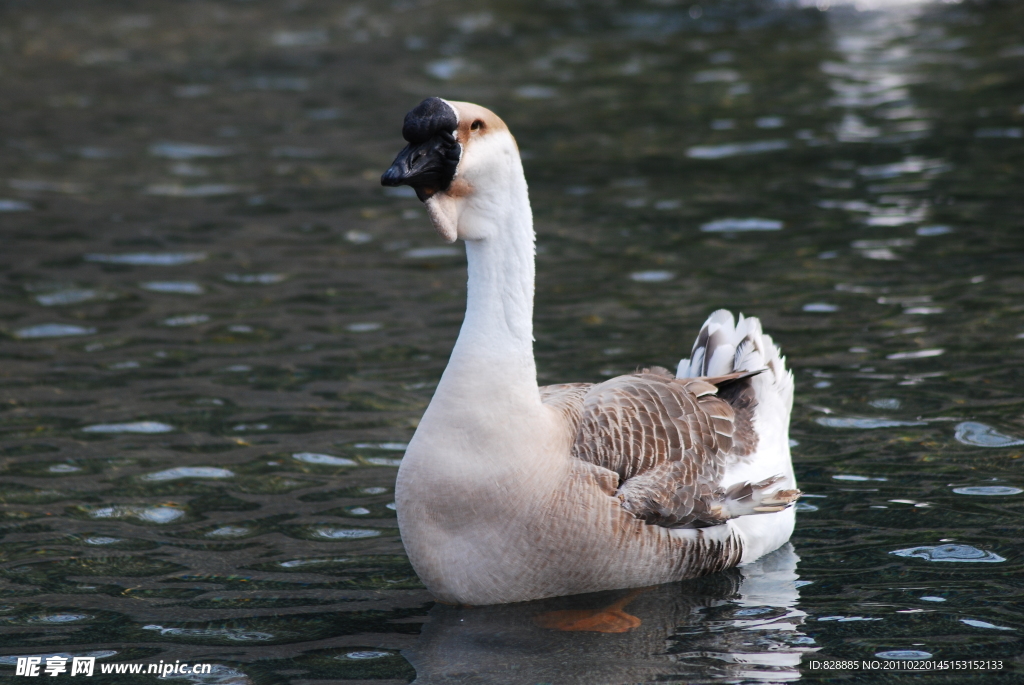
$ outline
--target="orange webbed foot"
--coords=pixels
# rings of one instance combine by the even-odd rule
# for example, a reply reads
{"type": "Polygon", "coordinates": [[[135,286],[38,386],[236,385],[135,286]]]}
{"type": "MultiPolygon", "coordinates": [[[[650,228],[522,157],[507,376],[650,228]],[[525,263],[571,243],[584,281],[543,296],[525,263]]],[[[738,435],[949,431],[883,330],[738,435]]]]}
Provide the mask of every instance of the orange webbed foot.
{"type": "Polygon", "coordinates": [[[640,619],[623,611],[591,610],[566,610],[550,612],[538,616],[536,620],[538,625],[543,628],[564,631],[583,631],[607,633],[624,633],[641,625],[640,619]]]}
{"type": "Polygon", "coordinates": [[[569,632],[578,631],[609,633],[624,633],[639,627],[642,623],[641,619],[624,611],[624,607],[642,591],[635,590],[622,599],[603,609],[564,610],[547,612],[537,616],[534,621],[542,628],[569,632]]]}

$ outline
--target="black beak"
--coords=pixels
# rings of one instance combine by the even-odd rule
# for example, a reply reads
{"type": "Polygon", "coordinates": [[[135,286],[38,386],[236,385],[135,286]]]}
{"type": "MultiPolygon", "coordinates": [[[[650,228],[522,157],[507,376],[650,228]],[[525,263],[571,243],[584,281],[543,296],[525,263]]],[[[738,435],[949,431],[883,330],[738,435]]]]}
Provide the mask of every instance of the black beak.
{"type": "Polygon", "coordinates": [[[385,186],[409,185],[415,190],[419,199],[425,201],[434,194],[448,189],[455,175],[462,151],[454,133],[457,123],[457,115],[446,102],[438,98],[428,98],[406,115],[403,127],[403,136],[409,143],[399,154],[381,178],[381,184],[385,186]]]}
{"type": "Polygon", "coordinates": [[[409,185],[415,189],[420,200],[424,201],[437,192],[446,190],[450,185],[461,154],[461,150],[453,135],[446,131],[441,131],[427,141],[417,144],[411,143],[404,148],[381,178],[381,184],[385,186],[409,185]]]}

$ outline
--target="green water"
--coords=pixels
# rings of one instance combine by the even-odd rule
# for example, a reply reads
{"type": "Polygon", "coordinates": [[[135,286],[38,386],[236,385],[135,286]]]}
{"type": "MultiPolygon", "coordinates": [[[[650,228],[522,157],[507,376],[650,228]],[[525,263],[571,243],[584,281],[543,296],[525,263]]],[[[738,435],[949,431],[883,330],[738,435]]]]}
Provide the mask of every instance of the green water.
{"type": "MultiPolygon", "coordinates": [[[[984,681],[1013,683],[1021,668],[1024,473],[1024,7],[1012,2],[882,3],[876,10],[774,3],[396,1],[0,2],[0,504],[0,680],[33,682],[13,675],[16,655],[95,655],[99,663],[181,661],[215,663],[213,674],[173,680],[208,685],[422,683],[910,682],[913,673],[814,670],[811,660],[1002,660],[984,681]],[[480,102],[504,117],[522,147],[538,232],[537,355],[541,382],[592,381],[685,356],[706,314],[721,306],[759,317],[787,356],[798,382],[791,434],[803,498],[792,545],[746,570],[648,590],[627,605],[642,627],[620,635],[557,633],[537,627],[539,612],[610,605],[621,593],[475,610],[434,605],[405,559],[392,508],[395,467],[446,363],[464,308],[465,258],[437,241],[416,198],[386,192],[377,181],[399,148],[402,115],[429,94],[480,102]]],[[[156,683],[156,677],[97,675],[92,683],[156,683]]],[[[957,683],[980,674],[949,671],[927,676],[930,682],[957,683]]]]}

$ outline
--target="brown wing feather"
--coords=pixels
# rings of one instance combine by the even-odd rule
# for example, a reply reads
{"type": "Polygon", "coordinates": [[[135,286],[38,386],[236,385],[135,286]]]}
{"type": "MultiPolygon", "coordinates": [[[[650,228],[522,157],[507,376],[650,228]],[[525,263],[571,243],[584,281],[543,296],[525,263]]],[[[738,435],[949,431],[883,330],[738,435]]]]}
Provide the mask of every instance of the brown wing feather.
{"type": "MultiPolygon", "coordinates": [[[[562,410],[577,429],[572,456],[618,473],[621,485],[618,492],[624,508],[648,523],[671,527],[714,525],[728,518],[718,505],[725,494],[720,484],[723,471],[734,452],[752,452],[757,436],[745,435],[747,426],[730,404],[717,396],[721,384],[742,399],[742,380],[754,374],[743,372],[715,378],[677,379],[665,370],[656,368],[612,379],[597,385],[575,384],[541,388],[543,401],[562,410]]],[[[744,414],[753,407],[743,406],[744,414]]]]}

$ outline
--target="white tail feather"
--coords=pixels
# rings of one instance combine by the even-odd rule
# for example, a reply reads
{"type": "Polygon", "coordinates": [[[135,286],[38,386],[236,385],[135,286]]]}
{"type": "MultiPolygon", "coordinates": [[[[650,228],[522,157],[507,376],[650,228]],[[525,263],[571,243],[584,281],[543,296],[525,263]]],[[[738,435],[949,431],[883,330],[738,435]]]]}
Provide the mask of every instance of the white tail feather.
{"type": "Polygon", "coordinates": [[[736,518],[729,522],[744,538],[743,562],[747,563],[783,544],[791,534],[794,518],[791,493],[797,493],[790,454],[788,429],[793,398],[793,375],[786,369],[784,357],[769,335],[764,334],[758,318],[739,316],[737,321],[729,311],[719,310],[711,314],[700,331],[689,359],[680,360],[677,372],[679,378],[723,375],[737,371],[767,370],[749,379],[757,400],[753,421],[757,444],[754,454],[730,464],[720,485],[728,489],[738,484],[770,482],[772,487],[757,488],[753,497],[743,501],[728,501],[725,505],[736,518]]]}
{"type": "MultiPolygon", "coordinates": [[[[736,321],[729,310],[718,310],[711,314],[703,326],[694,345],[690,358],[680,360],[676,376],[682,378],[725,375],[737,371],[752,371],[767,368],[771,373],[759,375],[756,385],[771,385],[763,390],[776,394],[780,403],[786,407],[785,415],[788,426],[789,407],[792,403],[793,382],[791,373],[787,371],[781,352],[769,335],[763,333],[760,321],[755,317],[744,317],[741,313],[736,321]]],[[[758,392],[759,401],[768,400],[761,397],[761,388],[758,392]]]]}

